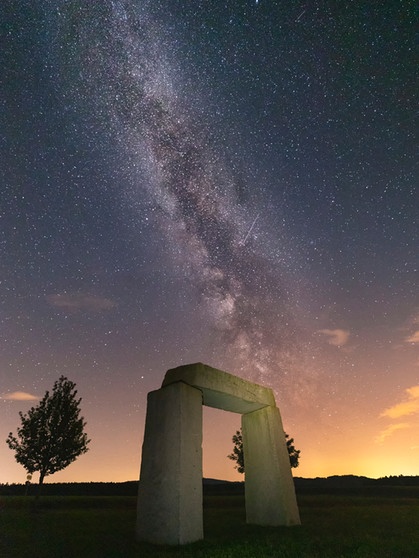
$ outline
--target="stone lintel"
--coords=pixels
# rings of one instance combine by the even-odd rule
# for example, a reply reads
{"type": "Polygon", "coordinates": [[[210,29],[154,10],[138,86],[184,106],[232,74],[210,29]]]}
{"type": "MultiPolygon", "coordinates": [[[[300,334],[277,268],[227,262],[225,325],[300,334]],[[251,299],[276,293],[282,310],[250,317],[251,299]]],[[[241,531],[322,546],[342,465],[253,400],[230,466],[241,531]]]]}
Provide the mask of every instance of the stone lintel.
{"type": "Polygon", "coordinates": [[[233,375],[201,363],[195,363],[168,370],[163,380],[162,387],[178,382],[183,382],[202,391],[204,405],[236,413],[245,414],[270,406],[275,407],[275,399],[271,389],[242,379],[233,375]]]}

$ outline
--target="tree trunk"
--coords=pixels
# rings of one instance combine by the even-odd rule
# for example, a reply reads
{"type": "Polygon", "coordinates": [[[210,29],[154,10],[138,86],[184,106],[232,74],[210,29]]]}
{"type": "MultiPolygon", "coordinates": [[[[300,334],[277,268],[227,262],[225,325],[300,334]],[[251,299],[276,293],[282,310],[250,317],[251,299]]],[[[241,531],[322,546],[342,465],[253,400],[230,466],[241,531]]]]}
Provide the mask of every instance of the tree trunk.
{"type": "Polygon", "coordinates": [[[42,472],[41,470],[40,474],[37,492],[36,491],[36,496],[35,501],[37,505],[39,502],[42,491],[43,483],[45,476],[45,472],[42,472]]]}

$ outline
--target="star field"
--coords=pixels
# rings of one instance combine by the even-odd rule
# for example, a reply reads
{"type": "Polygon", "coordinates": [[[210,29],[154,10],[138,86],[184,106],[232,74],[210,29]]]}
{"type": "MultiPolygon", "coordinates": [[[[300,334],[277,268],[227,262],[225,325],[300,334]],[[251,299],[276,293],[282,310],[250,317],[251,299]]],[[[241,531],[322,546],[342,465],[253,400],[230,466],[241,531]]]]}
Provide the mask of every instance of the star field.
{"type": "MultiPolygon", "coordinates": [[[[417,105],[414,47],[414,2],[404,1],[380,4],[256,2],[134,2],[127,0],[86,3],[74,2],[36,2],[21,9],[7,2],[3,15],[3,79],[0,232],[1,412],[4,438],[17,424],[19,410],[26,410],[62,373],[77,383],[92,445],[90,453],[58,477],[85,480],[124,480],[137,477],[147,392],[159,387],[166,369],[198,360],[273,388],[287,429],[302,452],[299,474],[307,476],[346,473],[371,475],[412,474],[419,447],[407,441],[418,432],[418,205],[416,149],[417,105]],[[397,462],[393,450],[404,435],[406,448],[397,462]],[[325,449],[335,443],[337,451],[331,459],[325,449]]],[[[235,477],[229,462],[215,464],[226,455],[239,417],[207,415],[206,476],[235,477]],[[220,427],[225,438],[213,439],[220,427]]],[[[0,452],[7,465],[2,482],[21,479],[6,444],[0,452]]]]}

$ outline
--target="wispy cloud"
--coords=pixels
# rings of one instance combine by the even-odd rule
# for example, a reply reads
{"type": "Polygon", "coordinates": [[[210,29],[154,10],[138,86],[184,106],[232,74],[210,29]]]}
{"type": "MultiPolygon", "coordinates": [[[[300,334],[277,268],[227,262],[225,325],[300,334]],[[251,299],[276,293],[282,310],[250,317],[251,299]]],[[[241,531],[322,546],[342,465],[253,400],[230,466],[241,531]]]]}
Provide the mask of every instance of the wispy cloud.
{"type": "Polygon", "coordinates": [[[412,343],[419,343],[419,330],[416,331],[405,339],[405,342],[412,343]]]}
{"type": "Polygon", "coordinates": [[[410,324],[414,326],[415,325],[419,325],[419,309],[416,309],[412,314],[410,320],[410,324]]]}
{"type": "Polygon", "coordinates": [[[383,417],[395,418],[399,418],[403,416],[408,416],[414,414],[419,413],[419,385],[406,389],[407,396],[405,400],[383,411],[380,416],[383,417]]]}
{"type": "Polygon", "coordinates": [[[327,337],[327,341],[330,345],[339,346],[344,346],[348,342],[350,334],[349,330],[339,329],[321,329],[316,332],[322,334],[327,337]]]}
{"type": "Polygon", "coordinates": [[[396,423],[398,424],[394,424],[390,425],[379,434],[376,438],[376,442],[380,444],[384,442],[384,440],[390,436],[395,432],[399,430],[408,428],[411,426],[407,423],[396,423]]]}
{"type": "Polygon", "coordinates": [[[402,328],[402,332],[403,330],[405,334],[404,340],[403,338],[404,343],[413,343],[411,344],[419,343],[419,331],[418,327],[419,325],[419,308],[413,309],[413,311],[406,321],[406,322],[402,328]]]}
{"type": "Polygon", "coordinates": [[[84,310],[96,312],[107,310],[109,310],[117,306],[117,303],[111,299],[86,293],[76,292],[65,292],[62,293],[47,295],[46,298],[49,304],[56,307],[71,310],[84,310]]]}
{"type": "Polygon", "coordinates": [[[25,401],[35,401],[40,399],[36,396],[26,392],[16,391],[14,392],[8,393],[4,393],[0,395],[0,398],[4,400],[25,401]]]}

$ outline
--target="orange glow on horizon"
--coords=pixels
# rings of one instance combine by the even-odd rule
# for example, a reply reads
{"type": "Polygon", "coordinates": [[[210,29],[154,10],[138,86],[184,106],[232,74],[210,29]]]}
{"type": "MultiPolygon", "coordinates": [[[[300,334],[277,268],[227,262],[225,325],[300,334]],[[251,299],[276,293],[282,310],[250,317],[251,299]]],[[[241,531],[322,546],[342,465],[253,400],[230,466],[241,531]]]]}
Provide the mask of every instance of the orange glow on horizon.
{"type": "MultiPolygon", "coordinates": [[[[330,441],[325,438],[324,445],[319,442],[311,445],[313,432],[307,432],[307,439],[298,431],[290,433],[295,439],[296,448],[301,450],[300,466],[292,471],[294,476],[309,478],[339,475],[356,475],[374,478],[393,475],[418,475],[419,444],[413,446],[410,429],[407,428],[394,433],[381,444],[376,443],[370,433],[366,431],[364,439],[359,436],[341,436],[330,441]]],[[[133,450],[127,453],[123,443],[117,443],[107,451],[97,445],[92,445],[91,451],[81,457],[66,469],[46,478],[46,482],[121,482],[138,479],[140,467],[140,440],[135,440],[135,435],[131,443],[133,450]]],[[[234,463],[226,457],[232,450],[231,437],[240,426],[240,415],[205,408],[204,414],[203,477],[234,481],[245,480],[234,468],[234,463]]],[[[0,479],[0,483],[24,483],[26,479],[26,471],[14,461],[13,454],[10,450],[5,454],[0,479]]],[[[33,482],[38,482],[36,473],[33,478],[33,482]]]]}
{"type": "MultiPolygon", "coordinates": [[[[374,478],[393,475],[419,475],[419,442],[415,441],[419,426],[419,414],[413,411],[412,402],[417,402],[419,386],[412,384],[389,397],[382,395],[373,399],[367,396],[352,406],[345,400],[337,409],[333,401],[329,400],[319,409],[308,407],[304,413],[299,409],[297,415],[288,401],[278,402],[284,422],[285,431],[294,438],[296,448],[301,450],[300,466],[292,471],[294,476],[309,478],[339,475],[356,475],[374,478]],[[402,408],[405,412],[401,420],[399,416],[402,408]],[[292,424],[287,421],[288,417],[293,417],[292,424]],[[396,409],[398,413],[388,413],[392,409],[396,409]],[[409,406],[400,406],[407,402],[409,406]]],[[[120,482],[139,479],[141,449],[145,415],[145,404],[141,413],[114,417],[89,404],[87,397],[84,402],[88,434],[92,441],[88,453],[81,456],[67,468],[47,478],[46,482],[120,482]]],[[[244,479],[234,468],[234,463],[226,457],[233,449],[232,437],[241,424],[240,415],[204,407],[203,450],[203,477],[235,481],[244,479]]],[[[13,452],[3,443],[0,447],[1,462],[0,483],[21,483],[26,481],[26,471],[14,461],[13,452]]],[[[25,411],[33,404],[28,401],[6,402],[14,406],[4,427],[6,432],[16,430],[19,409],[25,411]]]]}

